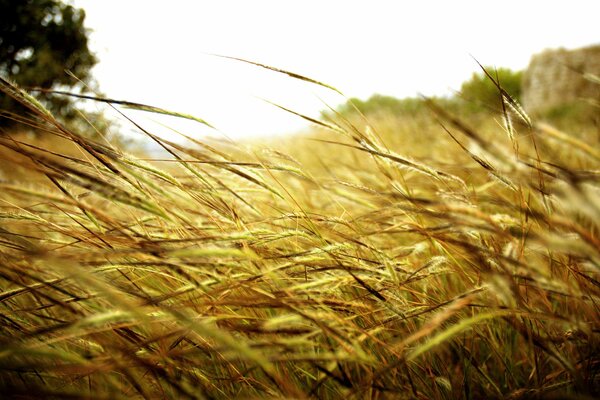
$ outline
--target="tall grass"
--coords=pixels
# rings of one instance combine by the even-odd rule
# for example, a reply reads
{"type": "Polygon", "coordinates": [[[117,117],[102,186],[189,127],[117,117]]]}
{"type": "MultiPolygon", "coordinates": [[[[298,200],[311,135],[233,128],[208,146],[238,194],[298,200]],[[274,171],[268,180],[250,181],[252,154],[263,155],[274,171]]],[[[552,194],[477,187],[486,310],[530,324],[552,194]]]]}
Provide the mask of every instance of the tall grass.
{"type": "Polygon", "coordinates": [[[0,142],[11,161],[10,170],[26,170],[18,178],[7,172],[0,184],[0,391],[15,398],[69,398],[104,399],[133,398],[372,398],[470,399],[485,398],[592,398],[600,390],[600,327],[599,144],[529,120],[507,96],[505,112],[482,131],[430,102],[433,115],[426,123],[403,126],[391,122],[382,132],[368,127],[364,118],[314,121],[322,130],[312,142],[298,144],[293,138],[272,150],[200,143],[190,149],[143,131],[172,155],[171,161],[143,161],[105,143],[97,143],[67,129],[30,96],[4,80],[0,90],[24,102],[30,115],[2,113],[70,143],[77,152],[55,151],[26,143],[4,132],[0,142]]]}

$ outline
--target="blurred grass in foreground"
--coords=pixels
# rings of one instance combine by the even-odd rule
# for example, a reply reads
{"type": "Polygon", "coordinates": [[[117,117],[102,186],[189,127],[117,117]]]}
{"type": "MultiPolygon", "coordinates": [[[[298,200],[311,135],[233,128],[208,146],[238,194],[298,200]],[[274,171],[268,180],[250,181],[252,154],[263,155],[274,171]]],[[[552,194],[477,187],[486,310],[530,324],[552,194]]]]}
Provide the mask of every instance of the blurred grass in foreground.
{"type": "Polygon", "coordinates": [[[21,398],[366,398],[468,399],[473,398],[592,398],[600,390],[600,312],[599,165],[598,134],[573,136],[520,115],[518,105],[505,95],[505,112],[470,122],[430,101],[430,111],[409,117],[378,116],[375,130],[359,113],[319,122],[311,141],[298,137],[271,143],[269,147],[198,143],[191,149],[145,133],[173,155],[172,161],[144,161],[66,129],[29,96],[5,81],[0,90],[25,104],[32,115],[18,117],[67,143],[57,151],[26,143],[8,135],[0,137],[5,173],[0,185],[0,391],[6,395],[21,398]]]}

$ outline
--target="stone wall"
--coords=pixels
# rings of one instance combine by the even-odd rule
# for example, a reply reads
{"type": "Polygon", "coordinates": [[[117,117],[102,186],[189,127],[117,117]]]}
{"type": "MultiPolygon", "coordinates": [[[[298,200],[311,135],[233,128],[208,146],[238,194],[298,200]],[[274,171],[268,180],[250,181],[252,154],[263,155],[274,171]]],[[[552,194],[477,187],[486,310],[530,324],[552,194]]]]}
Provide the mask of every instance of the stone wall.
{"type": "Polygon", "coordinates": [[[529,114],[539,114],[561,106],[591,99],[600,102],[600,84],[592,82],[584,77],[584,74],[591,74],[600,77],[600,45],[573,50],[548,50],[533,56],[530,63],[523,76],[522,99],[523,106],[529,114]]]}

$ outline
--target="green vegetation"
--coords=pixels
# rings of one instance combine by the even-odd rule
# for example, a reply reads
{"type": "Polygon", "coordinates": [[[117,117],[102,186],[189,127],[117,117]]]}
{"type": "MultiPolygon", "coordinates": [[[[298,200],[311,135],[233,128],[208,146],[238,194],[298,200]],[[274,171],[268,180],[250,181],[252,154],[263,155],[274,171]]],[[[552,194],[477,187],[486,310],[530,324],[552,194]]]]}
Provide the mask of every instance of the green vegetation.
{"type": "Polygon", "coordinates": [[[484,73],[474,73],[470,79],[462,84],[460,92],[461,96],[474,111],[485,109],[500,110],[502,107],[502,96],[497,87],[496,82],[514,99],[519,102],[521,101],[522,71],[515,72],[507,68],[496,68],[487,66],[484,73]]]}
{"type": "Polygon", "coordinates": [[[408,98],[400,99],[390,96],[375,94],[365,101],[357,98],[351,98],[344,104],[339,107],[337,111],[341,114],[347,116],[356,112],[356,108],[362,113],[366,115],[383,114],[411,115],[422,111],[425,109],[423,101],[418,98],[408,98]]]}
{"type": "MultiPolygon", "coordinates": [[[[23,87],[47,89],[55,89],[86,90],[85,84],[92,84],[90,72],[97,60],[88,48],[88,32],[84,26],[85,14],[83,10],[75,8],[58,0],[0,0],[0,76],[11,80],[23,87]],[[65,74],[65,69],[71,72],[72,76],[65,74]]],[[[62,117],[74,117],[71,99],[42,92],[37,95],[56,114],[62,117]]],[[[24,113],[24,109],[9,97],[0,93],[0,108],[6,112],[24,113]]],[[[15,122],[12,118],[1,118],[0,124],[5,126],[15,122]]]]}
{"type": "MultiPolygon", "coordinates": [[[[502,95],[498,86],[505,90],[506,94],[517,102],[520,102],[521,93],[522,71],[516,72],[506,68],[496,68],[488,66],[482,68],[482,72],[474,73],[471,78],[463,83],[459,92],[453,96],[434,99],[447,110],[458,113],[463,112],[471,113],[484,112],[489,115],[489,111],[502,112],[502,95]]],[[[375,117],[383,115],[393,115],[405,117],[413,117],[423,112],[428,112],[423,99],[410,97],[401,99],[390,96],[376,94],[365,100],[351,98],[335,111],[345,117],[355,114],[359,111],[366,116],[375,117]]],[[[322,114],[324,118],[331,117],[333,113],[327,112],[322,114]]]]}
{"type": "Polygon", "coordinates": [[[7,174],[0,182],[0,392],[16,398],[84,398],[88,399],[151,398],[265,398],[372,399],[591,398],[600,391],[600,253],[598,193],[600,186],[600,148],[595,127],[574,137],[547,125],[529,121],[515,104],[485,119],[459,119],[439,102],[422,101],[430,111],[414,117],[382,114],[367,122],[360,114],[330,116],[318,124],[310,138],[287,138],[264,149],[228,143],[197,142],[190,148],[145,133],[172,154],[172,160],[149,162],[93,141],[65,127],[25,93],[4,81],[0,86],[3,93],[23,103],[34,123],[72,147],[52,150],[11,137],[0,138],[3,159],[25,179],[7,174]]]}

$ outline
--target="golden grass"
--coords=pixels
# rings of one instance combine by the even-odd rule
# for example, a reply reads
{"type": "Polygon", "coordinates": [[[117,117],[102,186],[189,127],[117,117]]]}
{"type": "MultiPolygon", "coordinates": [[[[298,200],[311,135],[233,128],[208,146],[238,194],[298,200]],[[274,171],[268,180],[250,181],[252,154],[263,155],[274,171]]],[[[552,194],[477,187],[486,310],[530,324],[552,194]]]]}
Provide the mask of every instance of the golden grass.
{"type": "Polygon", "coordinates": [[[230,146],[186,148],[148,134],[175,157],[171,162],[146,162],[71,132],[10,84],[2,81],[2,92],[22,99],[32,112],[31,122],[71,143],[79,153],[50,152],[41,146],[30,147],[10,135],[1,136],[0,143],[27,174],[7,176],[0,182],[0,391],[16,398],[355,398],[359,399],[406,398],[439,399],[563,397],[591,398],[599,392],[600,266],[598,142],[565,134],[539,123],[509,123],[510,111],[473,126],[431,103],[436,115],[409,120],[381,119],[377,130],[367,127],[364,119],[322,121],[312,140],[290,139],[263,149],[230,146]]]}

